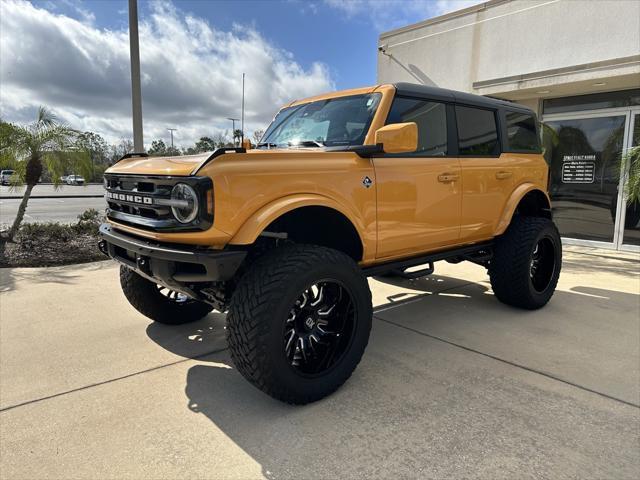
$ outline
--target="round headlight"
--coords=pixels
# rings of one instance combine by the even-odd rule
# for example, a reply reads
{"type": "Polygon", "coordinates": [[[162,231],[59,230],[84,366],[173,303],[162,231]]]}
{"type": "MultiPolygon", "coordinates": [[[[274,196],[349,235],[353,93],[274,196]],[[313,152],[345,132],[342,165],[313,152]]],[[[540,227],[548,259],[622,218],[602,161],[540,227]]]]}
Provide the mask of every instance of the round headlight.
{"type": "Polygon", "coordinates": [[[175,201],[175,205],[172,205],[171,209],[174,216],[180,223],[190,223],[195,219],[198,213],[198,199],[195,190],[189,185],[182,183],[178,183],[173,188],[171,194],[171,200],[175,201]]]}

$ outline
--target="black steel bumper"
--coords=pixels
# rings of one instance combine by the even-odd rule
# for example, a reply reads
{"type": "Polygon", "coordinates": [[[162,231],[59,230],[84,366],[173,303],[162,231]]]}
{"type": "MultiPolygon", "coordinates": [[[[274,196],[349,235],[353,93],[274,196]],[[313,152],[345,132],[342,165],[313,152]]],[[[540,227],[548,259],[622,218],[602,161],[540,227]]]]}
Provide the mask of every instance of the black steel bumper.
{"type": "Polygon", "coordinates": [[[223,281],[230,279],[236,272],[246,255],[245,251],[210,251],[182,246],[178,248],[171,245],[151,242],[127,235],[115,230],[108,224],[101,224],[99,231],[101,239],[98,245],[101,251],[113,259],[123,264],[149,279],[178,291],[190,292],[188,285],[204,282],[223,281]]]}

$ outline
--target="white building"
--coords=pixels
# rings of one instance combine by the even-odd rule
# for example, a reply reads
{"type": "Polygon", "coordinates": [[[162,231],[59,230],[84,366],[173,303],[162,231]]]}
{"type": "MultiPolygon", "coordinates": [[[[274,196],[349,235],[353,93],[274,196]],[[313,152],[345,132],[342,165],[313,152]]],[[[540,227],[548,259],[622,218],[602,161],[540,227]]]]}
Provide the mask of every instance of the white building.
{"type": "Polygon", "coordinates": [[[640,143],[640,0],[492,0],[485,3],[381,34],[378,51],[378,83],[404,81],[442,87],[515,101],[534,109],[546,126],[546,156],[551,168],[550,192],[554,201],[555,219],[566,240],[632,250],[640,249],[640,205],[627,205],[619,185],[621,174],[619,167],[622,152],[640,143]],[[569,173],[576,167],[587,173],[578,179],[569,173]]]}

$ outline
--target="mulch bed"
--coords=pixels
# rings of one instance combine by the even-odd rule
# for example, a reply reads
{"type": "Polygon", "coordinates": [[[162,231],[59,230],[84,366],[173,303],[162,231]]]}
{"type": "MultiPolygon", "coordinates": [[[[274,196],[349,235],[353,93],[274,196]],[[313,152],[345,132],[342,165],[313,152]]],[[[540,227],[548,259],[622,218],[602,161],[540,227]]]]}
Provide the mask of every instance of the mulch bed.
{"type": "Polygon", "coordinates": [[[64,240],[56,239],[50,239],[45,236],[38,239],[33,239],[28,242],[7,243],[4,250],[4,254],[0,254],[0,267],[34,267],[55,266],[90,262],[108,259],[97,249],[98,238],[97,234],[83,233],[64,240]]]}
{"type": "Polygon", "coordinates": [[[84,263],[108,259],[99,250],[97,246],[99,240],[98,227],[103,219],[94,209],[84,213],[76,224],[47,223],[23,224],[14,242],[5,242],[0,239],[0,267],[42,267],[84,263]]]}

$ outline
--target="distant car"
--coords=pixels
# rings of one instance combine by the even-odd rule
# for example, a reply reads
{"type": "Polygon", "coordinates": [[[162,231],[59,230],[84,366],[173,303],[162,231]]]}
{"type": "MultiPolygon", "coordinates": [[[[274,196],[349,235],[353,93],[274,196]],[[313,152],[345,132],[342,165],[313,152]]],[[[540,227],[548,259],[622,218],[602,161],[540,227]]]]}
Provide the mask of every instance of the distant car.
{"type": "Polygon", "coordinates": [[[66,177],[66,184],[69,185],[84,185],[85,181],[85,180],[82,176],[78,175],[70,175],[66,177]]]}
{"type": "Polygon", "coordinates": [[[4,170],[0,171],[0,184],[3,185],[9,185],[11,177],[15,172],[14,170],[4,170]]]}
{"type": "Polygon", "coordinates": [[[60,181],[63,183],[66,183],[67,179],[67,177],[68,176],[64,175],[60,177],[60,181]]]}

